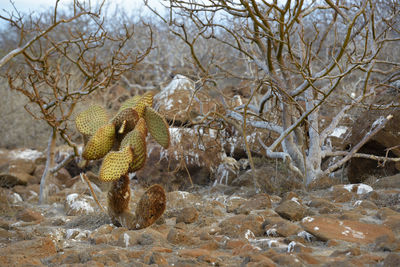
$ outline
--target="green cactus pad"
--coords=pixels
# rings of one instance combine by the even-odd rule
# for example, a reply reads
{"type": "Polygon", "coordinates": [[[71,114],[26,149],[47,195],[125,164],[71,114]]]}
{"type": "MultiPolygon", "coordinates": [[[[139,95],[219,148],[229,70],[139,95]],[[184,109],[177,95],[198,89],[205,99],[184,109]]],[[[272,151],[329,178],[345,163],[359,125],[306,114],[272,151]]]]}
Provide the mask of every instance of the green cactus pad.
{"type": "Polygon", "coordinates": [[[120,109],[119,108],[118,113],[125,109],[134,107],[136,103],[140,100],[141,96],[137,95],[135,95],[135,96],[129,99],[128,99],[122,103],[120,109]]]}
{"type": "Polygon", "coordinates": [[[129,147],[128,146],[132,148],[133,152],[133,157],[132,161],[129,166],[129,172],[134,172],[142,168],[143,167],[147,157],[146,148],[146,143],[145,138],[141,132],[135,128],[135,129],[127,134],[121,142],[121,148],[129,147]]]}
{"type": "Polygon", "coordinates": [[[122,134],[130,131],[133,130],[139,118],[138,114],[134,109],[130,108],[126,108],[117,114],[111,121],[115,126],[118,131],[120,130],[123,131],[118,134],[122,134]],[[124,126],[123,127],[123,128],[120,127],[124,126]]]}
{"type": "Polygon", "coordinates": [[[118,179],[123,175],[128,174],[129,165],[133,158],[133,154],[129,145],[123,149],[119,151],[114,152],[109,152],[105,157],[100,168],[99,179],[106,182],[114,181],[118,179]]]}
{"type": "Polygon", "coordinates": [[[145,108],[148,106],[148,107],[152,107],[153,103],[153,93],[151,92],[147,92],[138,100],[134,107],[134,108],[138,113],[139,117],[143,117],[145,108]]]}
{"type": "Polygon", "coordinates": [[[150,133],[153,137],[161,146],[165,148],[165,149],[169,147],[170,139],[169,131],[169,127],[164,118],[157,112],[152,108],[148,106],[145,109],[144,114],[144,118],[146,122],[147,128],[150,133]]]}
{"type": "Polygon", "coordinates": [[[115,126],[112,124],[106,124],[97,130],[93,136],[90,139],[86,145],[82,154],[82,157],[87,160],[94,160],[99,159],[105,156],[112,148],[114,143],[115,135],[115,126]]]}
{"type": "Polygon", "coordinates": [[[107,123],[108,120],[108,116],[104,108],[98,105],[92,105],[87,109],[78,114],[75,120],[76,127],[79,132],[84,135],[89,136],[94,135],[98,129],[102,126],[107,123]]]}
{"type": "Polygon", "coordinates": [[[147,135],[147,131],[148,133],[146,123],[144,119],[145,118],[139,118],[139,119],[135,127],[135,129],[142,133],[142,134],[145,138],[147,135]]]}

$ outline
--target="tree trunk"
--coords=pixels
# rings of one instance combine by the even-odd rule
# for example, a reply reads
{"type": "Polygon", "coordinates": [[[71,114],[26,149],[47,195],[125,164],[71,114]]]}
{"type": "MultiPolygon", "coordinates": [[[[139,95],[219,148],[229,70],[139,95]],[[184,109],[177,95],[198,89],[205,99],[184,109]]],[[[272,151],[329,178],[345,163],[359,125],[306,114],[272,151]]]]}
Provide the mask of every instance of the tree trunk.
{"type": "Polygon", "coordinates": [[[40,185],[39,204],[44,204],[47,202],[48,194],[48,178],[51,174],[50,169],[54,166],[54,162],[56,143],[56,139],[57,133],[55,128],[52,128],[52,134],[49,140],[47,149],[46,164],[45,169],[41,178],[40,185]]]}

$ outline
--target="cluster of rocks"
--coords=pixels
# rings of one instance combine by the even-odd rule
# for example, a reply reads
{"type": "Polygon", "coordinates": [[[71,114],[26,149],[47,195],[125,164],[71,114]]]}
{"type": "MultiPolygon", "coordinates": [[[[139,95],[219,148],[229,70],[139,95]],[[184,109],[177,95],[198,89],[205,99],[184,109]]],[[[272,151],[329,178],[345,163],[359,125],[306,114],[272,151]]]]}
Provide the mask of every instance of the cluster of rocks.
{"type": "MultiPolygon", "coordinates": [[[[0,151],[0,214],[0,266],[225,266],[400,266],[400,175],[380,179],[374,184],[339,184],[331,186],[315,186],[312,191],[294,190],[278,195],[255,192],[251,187],[222,185],[194,186],[188,191],[168,191],[167,196],[167,208],[163,216],[151,227],[135,231],[112,225],[107,215],[97,206],[90,193],[86,183],[77,176],[72,178],[66,169],[52,178],[49,204],[38,206],[39,180],[44,167],[43,154],[36,151],[26,150],[0,151]]],[[[102,206],[106,207],[107,188],[94,182],[92,185],[102,206]]],[[[133,210],[145,189],[142,185],[133,183],[131,206],[133,210]]],[[[91,179],[95,182],[95,175],[91,174],[91,179]]]]}

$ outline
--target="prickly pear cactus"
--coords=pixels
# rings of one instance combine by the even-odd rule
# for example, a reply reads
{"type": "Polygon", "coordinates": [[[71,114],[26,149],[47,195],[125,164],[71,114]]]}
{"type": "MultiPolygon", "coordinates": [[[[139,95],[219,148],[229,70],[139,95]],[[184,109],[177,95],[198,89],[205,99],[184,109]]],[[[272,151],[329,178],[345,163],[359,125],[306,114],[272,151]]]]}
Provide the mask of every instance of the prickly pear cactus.
{"type": "Polygon", "coordinates": [[[140,220],[141,228],[149,226],[161,216],[165,208],[165,193],[161,186],[157,185],[150,188],[143,197],[148,200],[139,202],[139,214],[132,215],[128,210],[130,195],[128,173],[137,171],[143,167],[147,158],[146,146],[146,137],[148,133],[164,148],[169,148],[170,138],[168,125],[162,115],[158,113],[152,108],[154,95],[150,92],[140,96],[136,96],[124,102],[115,116],[109,120],[105,109],[97,105],[91,106],[76,117],[75,121],[77,130],[84,136],[85,144],[81,158],[88,160],[96,160],[104,157],[99,174],[99,179],[105,182],[113,182],[112,186],[108,195],[109,214],[114,222],[136,230],[137,222],[127,222],[133,218],[136,221],[140,220]],[[151,216],[143,215],[144,208],[150,212],[151,216]]]}

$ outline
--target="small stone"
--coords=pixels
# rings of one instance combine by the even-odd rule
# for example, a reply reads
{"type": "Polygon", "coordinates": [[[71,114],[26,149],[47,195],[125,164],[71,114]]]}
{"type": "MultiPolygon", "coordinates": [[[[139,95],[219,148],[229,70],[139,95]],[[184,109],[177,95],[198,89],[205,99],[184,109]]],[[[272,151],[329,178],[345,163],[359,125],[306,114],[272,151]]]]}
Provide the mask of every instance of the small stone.
{"type": "Polygon", "coordinates": [[[79,194],[75,193],[71,194],[69,194],[66,198],[64,205],[66,214],[70,216],[80,215],[91,214],[95,212],[94,206],[94,202],[93,198],[86,195],[79,194]]]}
{"type": "Polygon", "coordinates": [[[179,211],[176,219],[176,223],[178,223],[183,222],[188,224],[192,223],[196,221],[199,215],[198,211],[193,207],[185,207],[179,211]]]}
{"type": "Polygon", "coordinates": [[[383,207],[379,209],[376,215],[378,219],[384,220],[389,216],[395,216],[400,215],[400,213],[390,208],[386,207],[383,207]]]}
{"type": "Polygon", "coordinates": [[[286,219],[294,221],[298,221],[302,219],[305,215],[306,211],[306,208],[296,200],[292,199],[290,200],[286,200],[281,203],[275,210],[280,216],[286,219]]]}
{"type": "Polygon", "coordinates": [[[384,177],[377,180],[372,186],[375,189],[379,189],[388,188],[386,189],[400,188],[400,174],[396,174],[396,175],[384,177]]]}
{"type": "Polygon", "coordinates": [[[335,184],[335,180],[327,176],[324,176],[313,180],[307,187],[310,190],[318,190],[325,189],[329,188],[335,184]]]}
{"type": "Polygon", "coordinates": [[[272,258],[272,260],[279,266],[283,266],[300,267],[304,266],[304,265],[301,260],[294,255],[290,254],[279,254],[272,258]]]}
{"type": "Polygon", "coordinates": [[[339,211],[339,206],[333,203],[326,199],[320,198],[313,198],[309,204],[307,205],[310,207],[316,208],[318,209],[320,213],[326,214],[331,213],[335,213],[339,211]]]}
{"type": "Polygon", "coordinates": [[[3,187],[7,188],[11,188],[17,185],[27,185],[27,180],[26,182],[25,177],[20,177],[13,174],[7,173],[1,173],[0,176],[0,186],[3,187]]]}
{"type": "Polygon", "coordinates": [[[232,211],[236,214],[248,214],[252,211],[257,210],[264,210],[272,207],[272,203],[270,198],[269,195],[265,194],[257,194],[257,195],[248,200],[241,203],[240,203],[239,207],[236,208],[232,211]]]}
{"type": "Polygon", "coordinates": [[[280,236],[287,237],[292,235],[296,235],[302,231],[302,228],[294,223],[291,222],[285,219],[280,218],[271,221],[271,218],[268,218],[263,224],[264,230],[267,236],[280,236]]]}
{"type": "Polygon", "coordinates": [[[43,215],[40,213],[27,208],[17,214],[17,219],[26,222],[38,222],[38,223],[44,219],[43,215]]]}
{"type": "Polygon", "coordinates": [[[167,236],[167,241],[171,243],[176,245],[178,244],[182,244],[186,245],[194,243],[193,242],[193,241],[189,235],[183,230],[174,228],[172,228],[169,232],[167,236]]]}
{"type": "Polygon", "coordinates": [[[51,238],[46,237],[44,238],[39,238],[31,240],[26,240],[14,242],[5,247],[0,247],[0,265],[5,266],[42,266],[41,259],[48,257],[57,253],[55,244],[51,238]]]}
{"type": "Polygon", "coordinates": [[[396,267],[400,266],[400,254],[398,253],[389,253],[391,254],[387,255],[384,261],[383,266],[388,267],[396,267]]]}
{"type": "Polygon", "coordinates": [[[20,173],[33,174],[35,170],[36,166],[34,162],[30,160],[20,159],[14,159],[16,160],[11,160],[9,163],[8,171],[11,173],[16,172],[16,173],[20,173]]]}
{"type": "Polygon", "coordinates": [[[155,265],[160,266],[164,265],[167,266],[168,264],[167,260],[160,254],[162,253],[157,252],[153,252],[149,258],[147,264],[157,264],[155,265]]]}
{"type": "Polygon", "coordinates": [[[378,208],[372,201],[366,200],[357,200],[353,205],[353,207],[357,207],[358,208],[374,210],[378,209],[378,208]]]}
{"type": "Polygon", "coordinates": [[[391,229],[393,229],[391,230],[397,234],[400,234],[400,215],[391,215],[387,216],[383,224],[391,229]]]}
{"type": "Polygon", "coordinates": [[[200,198],[191,193],[184,191],[174,191],[172,192],[168,192],[167,195],[167,209],[177,209],[192,206],[196,203],[200,202],[200,198]]]}
{"type": "Polygon", "coordinates": [[[220,230],[219,234],[225,235],[233,238],[244,237],[245,233],[250,230],[256,236],[263,236],[264,232],[261,226],[262,226],[263,219],[261,216],[253,215],[245,215],[241,214],[237,215],[231,217],[224,220],[219,224],[220,230]]]}

